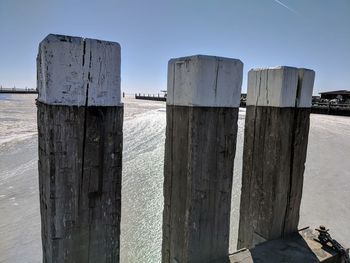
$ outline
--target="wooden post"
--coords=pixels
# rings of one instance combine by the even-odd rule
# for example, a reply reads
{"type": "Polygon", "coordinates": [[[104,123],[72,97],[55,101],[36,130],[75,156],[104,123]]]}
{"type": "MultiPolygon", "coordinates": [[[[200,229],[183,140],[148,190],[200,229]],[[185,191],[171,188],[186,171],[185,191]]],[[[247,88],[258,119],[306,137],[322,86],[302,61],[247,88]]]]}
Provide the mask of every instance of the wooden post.
{"type": "Polygon", "coordinates": [[[239,60],[233,59],[199,55],[169,60],[168,68],[167,126],[166,133],[164,180],[163,244],[162,249],[162,263],[185,262],[208,262],[221,258],[227,258],[229,245],[229,232],[232,182],[237,130],[237,122],[241,89],[243,63],[239,60]]]}
{"type": "Polygon", "coordinates": [[[39,158],[39,177],[43,256],[43,262],[119,262],[120,213],[121,209],[122,136],[123,108],[120,98],[120,47],[118,43],[67,36],[49,35],[40,43],[37,64],[38,89],[39,93],[37,102],[38,112],[39,158]]]}
{"type": "Polygon", "coordinates": [[[309,116],[310,112],[314,79],[314,71],[310,70],[287,67],[251,70],[248,75],[248,87],[244,142],[242,186],[241,197],[238,248],[250,248],[263,241],[279,238],[296,231],[299,219],[299,213],[302,191],[304,167],[307,149],[309,126],[309,116]]]}

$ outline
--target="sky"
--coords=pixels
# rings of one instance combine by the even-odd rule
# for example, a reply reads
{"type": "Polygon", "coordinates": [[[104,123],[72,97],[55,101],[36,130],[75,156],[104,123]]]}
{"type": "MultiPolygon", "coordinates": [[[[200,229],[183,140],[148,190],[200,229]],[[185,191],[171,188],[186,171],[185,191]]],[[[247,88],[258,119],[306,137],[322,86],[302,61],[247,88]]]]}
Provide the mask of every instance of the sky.
{"type": "Polygon", "coordinates": [[[251,68],[283,65],[315,69],[316,75],[314,94],[327,90],[350,89],[350,0],[171,0],[20,0],[0,0],[0,83],[3,87],[36,88],[36,58],[39,43],[50,33],[85,37],[118,42],[121,46],[122,57],[121,71],[122,91],[129,93],[157,93],[166,88],[167,70],[167,62],[171,58],[200,54],[221,56],[240,59],[244,64],[244,73],[242,91],[246,92],[246,81],[247,73],[251,68]]]}

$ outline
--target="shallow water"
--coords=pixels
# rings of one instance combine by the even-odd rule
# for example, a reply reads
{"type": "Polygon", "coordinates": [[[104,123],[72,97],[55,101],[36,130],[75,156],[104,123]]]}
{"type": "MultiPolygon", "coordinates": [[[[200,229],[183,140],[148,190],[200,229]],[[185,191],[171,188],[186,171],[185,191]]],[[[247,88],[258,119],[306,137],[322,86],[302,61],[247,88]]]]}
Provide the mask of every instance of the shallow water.
{"type": "MultiPolygon", "coordinates": [[[[160,263],[163,196],[163,163],[165,132],[165,103],[161,102],[143,101],[129,98],[124,101],[125,106],[122,199],[121,246],[121,262],[160,263]]],[[[0,93],[0,262],[41,262],[40,220],[37,166],[37,141],[35,95],[2,96],[0,93]]],[[[301,214],[301,227],[308,225],[314,227],[320,224],[326,224],[337,239],[350,245],[350,232],[349,227],[350,213],[347,209],[350,199],[350,118],[321,115],[312,115],[301,214]]],[[[238,220],[240,189],[240,180],[245,110],[241,108],[239,116],[237,146],[233,183],[231,226],[231,250],[234,251],[238,220]]]]}

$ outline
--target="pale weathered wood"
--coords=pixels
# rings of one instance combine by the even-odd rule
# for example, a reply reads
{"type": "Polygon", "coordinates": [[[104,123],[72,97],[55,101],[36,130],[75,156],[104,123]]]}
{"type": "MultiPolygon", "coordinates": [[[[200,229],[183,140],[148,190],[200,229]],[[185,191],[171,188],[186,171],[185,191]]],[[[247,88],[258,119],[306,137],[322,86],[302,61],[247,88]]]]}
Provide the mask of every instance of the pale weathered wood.
{"type": "Polygon", "coordinates": [[[300,213],[300,209],[301,201],[302,197],[305,165],[307,153],[308,140],[310,121],[310,116],[311,108],[299,108],[294,111],[294,121],[293,138],[292,145],[293,149],[292,156],[292,163],[289,186],[290,186],[286,211],[285,216],[284,223],[283,236],[293,232],[298,228],[300,213]]]}
{"type": "Polygon", "coordinates": [[[286,67],[276,67],[278,68],[258,69],[249,71],[248,80],[248,93],[245,126],[242,184],[238,241],[238,248],[251,248],[264,241],[283,237],[297,230],[301,200],[308,139],[311,98],[315,73],[311,70],[286,67]]]}
{"type": "Polygon", "coordinates": [[[193,107],[171,106],[167,105],[167,114],[166,143],[165,151],[164,188],[163,241],[162,262],[210,262],[219,258],[227,256],[229,243],[229,234],[233,165],[236,143],[238,108],[193,107]]]}
{"type": "Polygon", "coordinates": [[[119,262],[119,250],[121,199],[122,143],[123,108],[120,98],[120,47],[118,43],[60,35],[49,35],[40,43],[37,60],[38,86],[39,94],[38,98],[39,172],[40,201],[42,228],[43,262],[69,262],[73,263],[88,262],[119,262]]]}
{"type": "Polygon", "coordinates": [[[169,60],[168,75],[167,120],[164,171],[164,201],[163,224],[162,263],[210,262],[227,256],[228,252],[233,166],[236,142],[238,110],[242,78],[243,64],[241,60],[211,56],[198,55],[169,60]]]}
{"type": "Polygon", "coordinates": [[[238,248],[246,247],[250,248],[261,241],[278,238],[297,230],[299,219],[299,213],[302,190],[304,166],[305,161],[309,127],[309,117],[310,109],[294,108],[260,107],[248,106],[246,112],[242,184],[239,233],[238,248]]]}
{"type": "Polygon", "coordinates": [[[123,107],[95,107],[57,106],[48,105],[38,102],[39,164],[39,178],[43,249],[43,262],[119,262],[119,249],[121,198],[122,135],[123,107]]]}

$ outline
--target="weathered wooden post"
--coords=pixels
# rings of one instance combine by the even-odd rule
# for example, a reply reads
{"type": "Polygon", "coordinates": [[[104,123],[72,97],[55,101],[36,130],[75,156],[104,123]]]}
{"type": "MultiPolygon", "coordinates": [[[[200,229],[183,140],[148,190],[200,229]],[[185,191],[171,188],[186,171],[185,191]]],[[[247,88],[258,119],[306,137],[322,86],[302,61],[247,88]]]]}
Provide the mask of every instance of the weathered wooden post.
{"type": "Polygon", "coordinates": [[[39,182],[42,228],[43,262],[119,262],[119,250],[121,195],[122,147],[123,108],[120,98],[120,47],[118,43],[67,36],[49,35],[40,43],[37,64],[38,89],[39,93],[37,104],[38,110],[39,155],[39,182]]]}
{"type": "Polygon", "coordinates": [[[275,68],[251,70],[248,75],[248,88],[243,159],[243,171],[238,244],[238,248],[250,248],[261,241],[279,238],[298,230],[299,212],[302,193],[304,166],[306,157],[309,127],[309,119],[314,79],[314,71],[306,69],[300,69],[289,67],[279,67],[275,68]]]}
{"type": "Polygon", "coordinates": [[[162,263],[185,262],[209,262],[228,256],[232,180],[236,141],[238,112],[240,100],[243,64],[240,60],[209,56],[198,55],[170,60],[168,66],[167,122],[166,133],[164,183],[163,242],[162,249],[162,263]]]}

